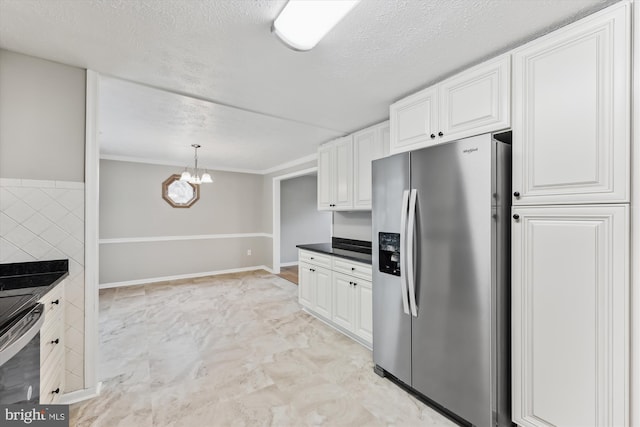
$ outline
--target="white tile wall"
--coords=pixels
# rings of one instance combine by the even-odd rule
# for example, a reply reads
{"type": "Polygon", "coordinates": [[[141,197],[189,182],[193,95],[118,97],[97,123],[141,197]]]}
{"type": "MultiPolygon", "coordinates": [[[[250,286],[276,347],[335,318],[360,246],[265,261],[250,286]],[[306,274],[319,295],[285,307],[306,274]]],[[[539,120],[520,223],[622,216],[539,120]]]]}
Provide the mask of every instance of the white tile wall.
{"type": "Polygon", "coordinates": [[[84,183],[76,182],[0,178],[0,263],[20,262],[42,260],[69,259],[69,276],[65,281],[65,311],[66,380],[65,393],[84,388],[84,189],[84,183]]]}

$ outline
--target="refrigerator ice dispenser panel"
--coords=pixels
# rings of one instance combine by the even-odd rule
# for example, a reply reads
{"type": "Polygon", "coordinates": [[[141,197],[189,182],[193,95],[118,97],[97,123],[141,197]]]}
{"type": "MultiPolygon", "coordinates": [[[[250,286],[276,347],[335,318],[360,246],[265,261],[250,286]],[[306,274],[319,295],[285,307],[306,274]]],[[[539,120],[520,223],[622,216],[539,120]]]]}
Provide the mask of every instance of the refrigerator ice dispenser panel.
{"type": "Polygon", "coordinates": [[[379,271],[385,273],[397,276],[400,276],[400,233],[391,233],[379,232],[379,271]]]}

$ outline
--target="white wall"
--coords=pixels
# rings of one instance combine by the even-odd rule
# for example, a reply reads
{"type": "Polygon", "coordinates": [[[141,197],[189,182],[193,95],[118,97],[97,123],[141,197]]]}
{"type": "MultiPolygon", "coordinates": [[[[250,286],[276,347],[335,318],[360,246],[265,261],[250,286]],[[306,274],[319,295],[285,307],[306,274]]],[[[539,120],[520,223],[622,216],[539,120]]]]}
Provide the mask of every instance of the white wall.
{"type": "Polygon", "coordinates": [[[100,285],[153,279],[267,265],[269,261],[271,240],[263,231],[263,177],[259,175],[216,171],[212,171],[214,183],[200,185],[200,199],[189,208],[173,208],[162,197],[162,182],[172,175],[181,171],[177,167],[106,160],[100,161],[100,285]]]}
{"type": "Polygon", "coordinates": [[[368,241],[372,241],[372,219],[370,211],[355,211],[351,212],[335,212],[333,215],[333,237],[347,238],[352,239],[368,241]]]}
{"type": "Polygon", "coordinates": [[[280,259],[281,263],[289,263],[296,262],[298,258],[298,253],[296,245],[301,244],[331,242],[331,225],[332,217],[331,212],[317,211],[317,175],[306,175],[281,181],[281,191],[280,195],[281,207],[280,213],[281,219],[281,255],[280,259]]]}
{"type": "Polygon", "coordinates": [[[0,49],[0,178],[25,178],[41,180],[54,180],[80,182],[84,182],[85,100],[85,70],[0,49]]]}
{"type": "Polygon", "coordinates": [[[84,388],[84,212],[85,197],[84,186],[85,106],[86,74],[84,70],[0,49],[0,262],[17,262],[58,259],[69,259],[70,276],[65,280],[65,311],[66,393],[84,388]]]}

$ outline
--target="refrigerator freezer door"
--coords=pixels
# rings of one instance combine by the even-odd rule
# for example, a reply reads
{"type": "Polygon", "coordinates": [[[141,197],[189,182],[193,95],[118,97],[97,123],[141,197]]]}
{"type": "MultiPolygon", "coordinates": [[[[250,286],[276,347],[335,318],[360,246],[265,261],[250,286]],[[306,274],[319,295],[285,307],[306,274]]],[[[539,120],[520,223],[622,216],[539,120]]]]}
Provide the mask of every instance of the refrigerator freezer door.
{"type": "Polygon", "coordinates": [[[477,426],[490,426],[492,422],[492,367],[491,363],[492,329],[492,244],[493,240],[492,211],[492,160],[495,151],[491,135],[482,135],[413,152],[411,160],[411,186],[417,190],[416,216],[415,277],[418,314],[412,321],[412,384],[415,389],[452,412],[477,426]]]}
{"type": "Polygon", "coordinates": [[[375,364],[406,384],[411,385],[411,315],[404,312],[403,305],[402,281],[406,272],[402,270],[404,263],[402,259],[405,255],[401,247],[399,253],[400,276],[381,271],[380,264],[380,254],[389,250],[380,239],[380,233],[387,236],[391,233],[401,235],[401,218],[403,214],[403,195],[409,188],[409,179],[410,153],[404,153],[374,161],[372,165],[372,222],[373,234],[372,238],[373,286],[373,359],[375,364]]]}

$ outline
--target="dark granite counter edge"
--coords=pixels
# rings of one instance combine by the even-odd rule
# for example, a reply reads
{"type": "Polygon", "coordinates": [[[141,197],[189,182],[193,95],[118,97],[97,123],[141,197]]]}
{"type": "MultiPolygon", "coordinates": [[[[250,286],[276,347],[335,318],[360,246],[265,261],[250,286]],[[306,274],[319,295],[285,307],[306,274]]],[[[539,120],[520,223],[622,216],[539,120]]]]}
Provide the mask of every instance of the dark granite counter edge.
{"type": "Polygon", "coordinates": [[[63,260],[41,261],[4,264],[0,264],[0,294],[8,296],[29,291],[37,300],[57,286],[62,281],[69,276],[68,260],[63,260]]]}
{"type": "Polygon", "coordinates": [[[371,255],[352,251],[342,250],[338,253],[334,251],[330,244],[326,244],[326,248],[320,247],[325,245],[319,244],[303,244],[295,246],[300,249],[311,251],[341,258],[370,265],[372,265],[371,255]],[[344,252],[353,252],[353,256],[347,253],[344,252]]]}
{"type": "Polygon", "coordinates": [[[34,261],[28,262],[24,262],[0,264],[0,277],[17,276],[48,273],[68,272],[69,268],[69,263],[68,259],[62,259],[58,260],[34,261]]]}

